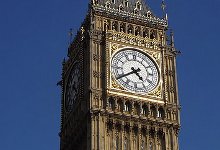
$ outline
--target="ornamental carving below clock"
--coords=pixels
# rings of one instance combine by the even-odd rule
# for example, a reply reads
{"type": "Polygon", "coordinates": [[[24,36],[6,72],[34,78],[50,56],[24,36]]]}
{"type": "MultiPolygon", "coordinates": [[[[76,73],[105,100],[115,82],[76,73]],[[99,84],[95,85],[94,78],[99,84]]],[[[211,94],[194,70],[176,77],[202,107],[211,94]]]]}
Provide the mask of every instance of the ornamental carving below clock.
{"type": "Polygon", "coordinates": [[[158,86],[159,78],[159,73],[158,68],[155,62],[146,54],[140,51],[135,49],[128,48],[119,51],[112,57],[111,64],[111,70],[112,76],[117,82],[120,85],[125,89],[131,92],[133,92],[141,94],[146,94],[153,90],[158,86]]]}
{"type": "Polygon", "coordinates": [[[72,111],[74,102],[75,102],[77,98],[79,93],[80,79],[80,65],[79,63],[75,63],[70,73],[67,86],[66,89],[66,93],[65,108],[67,112],[68,112],[72,111]]]}

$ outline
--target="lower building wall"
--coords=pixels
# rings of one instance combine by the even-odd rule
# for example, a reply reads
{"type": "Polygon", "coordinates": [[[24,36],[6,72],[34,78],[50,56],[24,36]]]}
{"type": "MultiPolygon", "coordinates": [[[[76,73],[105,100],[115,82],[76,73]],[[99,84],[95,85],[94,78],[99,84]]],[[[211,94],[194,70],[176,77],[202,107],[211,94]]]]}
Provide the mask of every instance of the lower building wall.
{"type": "Polygon", "coordinates": [[[177,136],[172,128],[173,127],[169,128],[152,125],[146,124],[141,124],[137,122],[132,123],[128,121],[121,121],[118,119],[110,119],[106,116],[102,116],[98,115],[100,116],[94,116],[92,117],[91,126],[92,135],[91,144],[91,149],[88,146],[88,150],[174,150],[178,150],[178,140],[177,136]]]}

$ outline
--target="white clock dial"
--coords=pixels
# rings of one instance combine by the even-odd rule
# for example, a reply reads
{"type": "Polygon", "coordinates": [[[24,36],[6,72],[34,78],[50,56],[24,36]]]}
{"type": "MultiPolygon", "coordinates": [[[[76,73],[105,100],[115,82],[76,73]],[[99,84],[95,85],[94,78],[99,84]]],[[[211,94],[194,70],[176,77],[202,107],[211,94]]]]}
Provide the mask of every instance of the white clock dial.
{"type": "Polygon", "coordinates": [[[120,51],[113,56],[111,64],[111,71],[113,76],[117,81],[120,85],[129,91],[140,93],[144,94],[151,91],[157,87],[159,80],[159,73],[155,63],[152,59],[145,54],[139,51],[131,49],[126,49],[120,51]]]}
{"type": "Polygon", "coordinates": [[[77,98],[79,92],[80,78],[80,67],[79,63],[76,63],[73,67],[71,73],[70,73],[67,85],[67,89],[66,96],[65,106],[67,111],[71,111],[73,107],[74,102],[77,98]]]}

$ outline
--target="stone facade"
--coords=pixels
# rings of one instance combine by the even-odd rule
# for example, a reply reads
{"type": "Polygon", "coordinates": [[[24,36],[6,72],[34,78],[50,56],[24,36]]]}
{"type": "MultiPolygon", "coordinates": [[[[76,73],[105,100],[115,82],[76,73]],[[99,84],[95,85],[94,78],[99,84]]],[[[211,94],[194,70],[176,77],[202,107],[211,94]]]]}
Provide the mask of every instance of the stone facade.
{"type": "Polygon", "coordinates": [[[161,19],[155,16],[146,4],[141,0],[92,0],[90,4],[88,13],[82,25],[75,38],[69,47],[68,52],[68,59],[63,61],[62,86],[62,100],[61,129],[60,136],[61,140],[60,145],[60,150],[178,150],[178,134],[180,127],[180,107],[178,97],[177,79],[176,70],[176,58],[177,52],[174,46],[173,33],[168,39],[168,21],[166,17],[161,19]],[[158,68],[159,74],[159,81],[155,89],[145,94],[141,94],[129,91],[118,83],[111,73],[111,60],[113,55],[124,48],[130,48],[135,49],[147,55],[153,60],[158,68]]]}

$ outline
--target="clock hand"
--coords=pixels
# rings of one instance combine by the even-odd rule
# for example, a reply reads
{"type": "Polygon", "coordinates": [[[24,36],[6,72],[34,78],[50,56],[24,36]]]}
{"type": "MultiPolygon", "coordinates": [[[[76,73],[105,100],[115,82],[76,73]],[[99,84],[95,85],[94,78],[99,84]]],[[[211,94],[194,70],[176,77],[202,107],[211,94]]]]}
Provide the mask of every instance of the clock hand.
{"type": "Polygon", "coordinates": [[[131,70],[132,68],[132,71],[126,74],[124,74],[120,76],[119,76],[116,78],[117,80],[121,78],[125,77],[134,73],[136,74],[137,72],[142,71],[138,68],[136,71],[132,66],[131,70]]]}
{"type": "MultiPolygon", "coordinates": [[[[137,72],[133,72],[139,77],[139,79],[143,81],[143,78],[140,76],[138,72],[142,71],[141,70],[139,67],[136,71],[137,72]]],[[[134,71],[134,70],[133,66],[131,69],[134,71]]]]}

